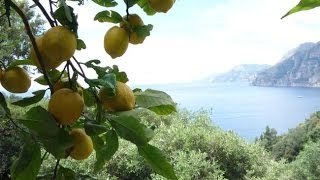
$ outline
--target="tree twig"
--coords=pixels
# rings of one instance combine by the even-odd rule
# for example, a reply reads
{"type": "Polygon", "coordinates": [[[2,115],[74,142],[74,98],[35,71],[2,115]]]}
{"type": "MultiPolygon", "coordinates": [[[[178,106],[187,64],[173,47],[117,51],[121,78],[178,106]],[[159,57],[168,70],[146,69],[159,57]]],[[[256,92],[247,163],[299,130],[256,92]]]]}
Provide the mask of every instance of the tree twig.
{"type": "Polygon", "coordinates": [[[61,159],[57,159],[54,171],[53,180],[56,180],[57,173],[60,160],[61,159]]]}
{"type": "Polygon", "coordinates": [[[43,6],[39,1],[40,0],[33,0],[33,1],[39,8],[43,14],[46,18],[52,28],[54,26],[54,22],[49,15],[43,6]]]}

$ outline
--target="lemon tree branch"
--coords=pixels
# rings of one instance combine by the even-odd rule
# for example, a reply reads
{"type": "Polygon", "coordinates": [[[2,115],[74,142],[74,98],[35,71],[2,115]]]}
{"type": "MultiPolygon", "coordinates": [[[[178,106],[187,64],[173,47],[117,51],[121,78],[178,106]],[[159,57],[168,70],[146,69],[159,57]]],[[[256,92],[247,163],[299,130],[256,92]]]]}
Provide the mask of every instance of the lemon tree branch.
{"type": "Polygon", "coordinates": [[[22,11],[13,1],[9,0],[10,5],[18,14],[21,18],[24,24],[26,32],[30,39],[35,51],[36,55],[39,60],[40,65],[42,70],[42,72],[46,81],[47,81],[50,88],[51,94],[53,93],[53,88],[52,83],[51,83],[44,66],[43,60],[41,56],[37,45],[34,37],[31,30],[28,20],[26,16],[22,11]]]}

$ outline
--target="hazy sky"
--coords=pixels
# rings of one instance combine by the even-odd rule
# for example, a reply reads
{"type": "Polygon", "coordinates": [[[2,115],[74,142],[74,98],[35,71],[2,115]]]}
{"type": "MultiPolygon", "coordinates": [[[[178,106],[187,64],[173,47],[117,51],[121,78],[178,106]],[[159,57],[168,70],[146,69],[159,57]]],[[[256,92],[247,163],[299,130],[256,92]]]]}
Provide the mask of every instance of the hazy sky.
{"type": "MultiPolygon", "coordinates": [[[[126,71],[131,83],[137,84],[160,83],[187,82],[206,77],[213,73],[226,71],[236,65],[245,63],[276,64],[286,52],[304,42],[317,42],[320,38],[320,9],[297,13],[282,20],[279,18],[300,1],[298,0],[202,0],[198,1],[192,0],[177,0],[173,8],[166,14],[157,14],[153,16],[146,16],[144,12],[137,7],[132,9],[130,13],[136,13],[140,15],[146,24],[154,24],[154,29],[142,45],[130,45],[124,56],[113,60],[105,52],[103,46],[103,39],[105,32],[114,24],[94,22],[93,17],[100,10],[104,10],[101,6],[85,1],[86,5],[77,8],[79,23],[79,37],[85,41],[88,48],[77,53],[76,57],[82,61],[93,59],[100,59],[107,65],[117,64],[121,70],[126,71]]],[[[119,10],[124,15],[126,10],[120,5],[119,10]]]]}

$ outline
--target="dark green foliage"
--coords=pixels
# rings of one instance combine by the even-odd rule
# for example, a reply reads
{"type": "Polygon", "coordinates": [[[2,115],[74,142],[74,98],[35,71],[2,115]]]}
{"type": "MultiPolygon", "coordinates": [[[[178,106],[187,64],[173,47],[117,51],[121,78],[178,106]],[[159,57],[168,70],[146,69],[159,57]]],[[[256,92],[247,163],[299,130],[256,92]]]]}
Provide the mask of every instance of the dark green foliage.
{"type": "MultiPolygon", "coordinates": [[[[14,157],[18,157],[21,147],[23,144],[20,138],[17,133],[16,129],[15,128],[10,122],[6,122],[2,127],[0,122],[0,172],[0,179],[4,179],[8,178],[9,170],[9,169],[13,162],[14,157]]],[[[2,118],[0,121],[4,121],[2,118]]]]}
{"type": "Polygon", "coordinates": [[[295,161],[290,164],[290,168],[292,169],[292,176],[298,179],[305,180],[303,179],[315,180],[319,179],[320,175],[320,143],[319,141],[315,143],[314,142],[310,143],[309,143],[305,146],[303,151],[297,156],[295,161]]]}
{"type": "Polygon", "coordinates": [[[266,150],[270,152],[272,150],[273,146],[276,142],[277,138],[277,131],[273,128],[269,128],[271,127],[267,126],[264,133],[260,136],[259,140],[261,144],[266,150]]]}
{"type": "MultiPolygon", "coordinates": [[[[180,111],[179,113],[165,118],[155,115],[143,113],[143,123],[154,126],[156,135],[149,143],[153,146],[163,149],[164,153],[173,165],[178,179],[244,179],[256,177],[265,177],[268,169],[272,168],[272,163],[276,163],[270,157],[258,144],[250,144],[246,142],[233,132],[226,132],[211,124],[210,116],[204,111],[193,113],[185,111],[180,111]],[[169,121],[166,119],[170,119],[171,125],[167,125],[162,121],[169,121]],[[159,122],[155,123],[156,119],[159,122]]],[[[106,179],[110,178],[119,179],[137,180],[144,179],[163,179],[163,177],[155,173],[146,162],[143,157],[139,156],[138,151],[136,146],[129,142],[121,139],[119,142],[119,149],[106,165],[98,173],[93,173],[94,168],[89,164],[94,164],[95,160],[95,155],[90,156],[86,161],[73,161],[69,159],[61,161],[62,166],[73,170],[78,174],[87,174],[98,179],[106,179]]],[[[44,169],[40,172],[51,172],[47,169],[53,169],[52,165],[53,159],[44,160],[44,169]]]]}
{"type": "Polygon", "coordinates": [[[302,123],[294,129],[290,129],[288,133],[280,136],[277,139],[276,143],[274,143],[272,147],[272,151],[271,151],[274,157],[278,160],[282,158],[283,158],[291,162],[293,161],[303,148],[306,143],[310,141],[310,142],[314,142],[319,141],[320,137],[320,121],[319,114],[320,112],[318,112],[314,114],[308,119],[303,123],[302,123]]]}

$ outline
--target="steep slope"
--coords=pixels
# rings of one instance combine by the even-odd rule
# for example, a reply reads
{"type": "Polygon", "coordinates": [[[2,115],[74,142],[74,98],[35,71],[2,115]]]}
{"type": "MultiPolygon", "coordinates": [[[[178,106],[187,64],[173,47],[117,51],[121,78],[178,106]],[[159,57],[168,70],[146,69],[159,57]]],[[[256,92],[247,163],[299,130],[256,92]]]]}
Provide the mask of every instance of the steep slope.
{"type": "Polygon", "coordinates": [[[305,43],[300,45],[300,46],[289,53],[276,65],[264,71],[260,72],[254,80],[253,79],[252,85],[259,86],[279,86],[302,87],[320,87],[320,42],[316,43],[305,43]]]}

